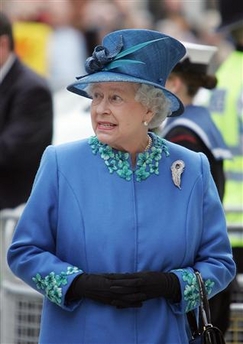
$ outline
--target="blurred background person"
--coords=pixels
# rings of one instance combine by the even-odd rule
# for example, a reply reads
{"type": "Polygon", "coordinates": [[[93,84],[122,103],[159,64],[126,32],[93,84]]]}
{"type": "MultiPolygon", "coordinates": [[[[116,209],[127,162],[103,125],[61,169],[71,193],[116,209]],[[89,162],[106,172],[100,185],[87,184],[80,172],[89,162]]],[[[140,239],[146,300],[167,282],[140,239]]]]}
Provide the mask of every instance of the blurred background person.
{"type": "Polygon", "coordinates": [[[214,89],[217,84],[217,80],[215,76],[208,73],[208,69],[213,56],[218,51],[216,47],[183,42],[187,49],[187,54],[185,58],[177,64],[171,73],[166,83],[168,88],[177,94],[185,106],[185,110],[182,117],[168,119],[162,131],[162,135],[167,139],[195,151],[202,152],[207,156],[211,166],[211,171],[219,193],[221,200],[223,200],[225,180],[223,165],[225,159],[231,159],[231,153],[226,145],[220,132],[217,128],[212,120],[209,112],[207,108],[193,104],[194,98],[201,88],[210,89],[214,89]]]}
{"type": "MultiPolygon", "coordinates": [[[[152,17],[146,6],[146,2],[136,1],[108,0],[102,0],[102,2],[98,0],[89,0],[83,9],[82,13],[82,17],[80,21],[80,29],[84,32],[87,41],[89,54],[91,55],[95,46],[99,45],[105,35],[114,30],[134,28],[138,28],[149,29],[153,27],[152,17]]],[[[69,0],[74,2],[77,0],[69,0]]]]}
{"type": "Polygon", "coordinates": [[[233,46],[233,50],[219,67],[216,73],[218,81],[217,87],[212,93],[210,98],[209,107],[213,119],[223,136],[233,155],[233,159],[225,162],[226,183],[226,187],[224,199],[224,203],[228,225],[241,228],[241,231],[231,233],[229,230],[229,234],[237,267],[239,273],[243,273],[243,237],[242,233],[243,215],[243,8],[241,0],[234,0],[232,3],[227,0],[220,0],[218,3],[222,20],[218,30],[224,34],[226,39],[230,40],[233,46]]]}
{"type": "Polygon", "coordinates": [[[46,23],[46,8],[47,4],[40,3],[39,1],[19,2],[13,2],[10,0],[7,2],[3,2],[3,11],[11,21],[14,40],[15,52],[22,62],[39,74],[47,78],[48,69],[47,60],[47,43],[52,30],[51,26],[46,23]]]}
{"type": "Polygon", "coordinates": [[[28,198],[35,175],[40,162],[40,158],[46,146],[50,144],[52,140],[53,126],[53,118],[52,95],[45,80],[37,74],[24,65],[16,55],[14,51],[14,42],[11,23],[7,16],[2,12],[0,12],[0,209],[15,207],[25,202],[28,198]]]}
{"type": "MultiPolygon", "coordinates": [[[[168,0],[158,1],[153,1],[148,3],[148,7],[152,12],[156,21],[155,28],[180,40],[194,42],[197,40],[196,32],[195,27],[187,15],[187,9],[185,6],[185,2],[178,0],[172,1],[168,0]]],[[[193,3],[194,8],[196,5],[196,9],[198,9],[198,4],[200,7],[201,10],[201,5],[200,1],[193,3]]],[[[194,12],[197,13],[197,11],[194,12]]]]}
{"type": "Polygon", "coordinates": [[[217,46],[218,50],[214,56],[210,67],[214,73],[217,66],[218,66],[231,50],[230,44],[223,37],[221,33],[215,31],[215,27],[219,25],[220,21],[220,15],[217,6],[217,0],[211,0],[185,1],[177,0],[173,1],[169,0],[151,0],[147,2],[147,7],[152,16],[154,23],[154,28],[162,32],[177,38],[178,40],[207,45],[212,45],[217,46]]]}
{"type": "Polygon", "coordinates": [[[7,5],[2,6],[5,10],[12,22],[13,33],[15,42],[15,51],[18,56],[27,65],[38,73],[46,78],[52,91],[55,92],[65,88],[67,84],[71,82],[78,71],[82,75],[84,72],[83,64],[87,56],[87,42],[86,37],[81,28],[81,24],[83,20],[83,12],[87,1],[70,0],[54,1],[35,1],[14,3],[10,0],[7,5]]]}
{"type": "MultiPolygon", "coordinates": [[[[180,98],[184,105],[185,111],[181,117],[168,118],[162,132],[161,136],[172,142],[176,143],[189,149],[198,152],[203,152],[209,160],[211,172],[217,188],[221,201],[223,201],[225,185],[224,162],[231,158],[231,153],[226,145],[220,132],[214,123],[207,108],[202,106],[194,105],[193,102],[194,98],[200,89],[203,88],[210,90],[215,88],[217,84],[217,79],[214,74],[209,74],[208,70],[213,57],[217,51],[216,47],[212,46],[182,42],[187,50],[186,56],[175,66],[166,82],[166,87],[180,98]]],[[[220,329],[225,334],[228,328],[230,319],[231,285],[225,290],[213,297],[210,301],[212,323],[220,329]]]]}
{"type": "Polygon", "coordinates": [[[52,29],[47,42],[47,69],[48,80],[53,91],[55,91],[66,88],[66,85],[72,81],[75,75],[82,75],[85,71],[83,67],[85,61],[88,56],[87,51],[86,38],[83,32],[76,27],[75,11],[74,2],[69,0],[62,0],[62,2],[50,2],[47,9],[45,19],[52,29]]]}

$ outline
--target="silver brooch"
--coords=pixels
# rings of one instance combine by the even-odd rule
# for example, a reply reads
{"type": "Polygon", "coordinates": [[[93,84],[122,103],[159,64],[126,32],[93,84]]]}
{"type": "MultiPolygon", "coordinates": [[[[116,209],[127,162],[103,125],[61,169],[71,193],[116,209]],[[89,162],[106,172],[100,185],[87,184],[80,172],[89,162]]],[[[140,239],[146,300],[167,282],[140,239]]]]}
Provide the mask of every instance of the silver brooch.
{"type": "Polygon", "coordinates": [[[172,179],[176,187],[177,186],[180,190],[181,188],[181,176],[184,170],[185,165],[184,161],[180,160],[176,160],[171,166],[172,175],[172,179]]]}

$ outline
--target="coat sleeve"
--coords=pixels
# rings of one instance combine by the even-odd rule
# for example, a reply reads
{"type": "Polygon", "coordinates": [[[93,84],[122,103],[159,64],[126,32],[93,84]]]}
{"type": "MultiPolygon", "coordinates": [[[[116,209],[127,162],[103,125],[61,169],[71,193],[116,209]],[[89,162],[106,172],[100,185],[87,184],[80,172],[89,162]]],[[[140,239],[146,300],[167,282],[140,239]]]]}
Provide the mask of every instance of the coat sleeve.
{"type": "Polygon", "coordinates": [[[40,292],[50,300],[65,309],[72,310],[78,306],[79,302],[74,302],[67,305],[65,302],[65,295],[74,278],[83,271],[81,269],[67,262],[61,260],[55,255],[56,249],[55,242],[58,213],[58,172],[56,160],[55,148],[51,146],[46,149],[43,155],[40,167],[36,176],[31,195],[26,205],[15,231],[12,242],[9,248],[7,256],[9,266],[13,273],[33,288],[40,292]]]}
{"type": "MultiPolygon", "coordinates": [[[[188,219],[188,233],[191,233],[188,237],[193,247],[199,235],[199,244],[195,252],[194,261],[183,268],[172,270],[172,272],[176,274],[180,281],[182,297],[180,304],[170,304],[175,313],[182,313],[187,312],[199,306],[199,292],[194,271],[196,270],[200,272],[204,281],[209,299],[221,291],[226,288],[233,279],[236,273],[236,269],[228,236],[226,223],[223,208],[217,192],[216,187],[211,175],[208,161],[204,154],[198,153],[201,157],[201,178],[197,181],[202,189],[203,198],[201,203],[202,209],[202,218],[196,220],[201,222],[200,228],[200,232],[196,233],[194,228],[190,228],[190,222],[193,223],[193,219],[188,219]]],[[[196,186],[191,197],[191,201],[187,208],[193,208],[196,186]]],[[[193,214],[193,211],[188,211],[188,214],[193,214]]]]}

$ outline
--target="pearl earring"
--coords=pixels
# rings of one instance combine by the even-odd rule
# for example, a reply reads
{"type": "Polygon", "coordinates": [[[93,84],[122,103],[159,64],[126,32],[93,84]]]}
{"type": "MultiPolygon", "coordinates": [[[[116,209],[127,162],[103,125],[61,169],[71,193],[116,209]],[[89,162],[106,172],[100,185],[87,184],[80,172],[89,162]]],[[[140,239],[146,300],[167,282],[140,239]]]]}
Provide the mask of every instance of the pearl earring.
{"type": "Polygon", "coordinates": [[[146,121],[143,122],[144,126],[148,126],[148,122],[146,121]]]}

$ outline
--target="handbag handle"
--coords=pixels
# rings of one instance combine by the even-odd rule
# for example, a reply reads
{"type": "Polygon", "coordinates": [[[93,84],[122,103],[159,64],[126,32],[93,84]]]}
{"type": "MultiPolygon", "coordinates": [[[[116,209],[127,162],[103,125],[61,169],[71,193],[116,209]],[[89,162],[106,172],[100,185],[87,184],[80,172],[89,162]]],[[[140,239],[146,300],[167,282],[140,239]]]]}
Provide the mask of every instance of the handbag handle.
{"type": "Polygon", "coordinates": [[[190,326],[192,338],[189,342],[194,344],[198,343],[211,344],[225,344],[224,337],[220,329],[212,325],[211,321],[211,317],[209,304],[208,300],[205,286],[201,275],[199,271],[195,271],[196,278],[198,283],[200,301],[199,312],[199,319],[200,326],[198,326],[197,320],[194,311],[187,312],[187,316],[188,322],[190,326]]]}
{"type": "Polygon", "coordinates": [[[200,301],[200,312],[203,325],[204,328],[212,326],[211,321],[211,316],[209,304],[205,287],[202,277],[199,271],[195,271],[195,273],[197,280],[199,289],[200,301]]]}
{"type": "Polygon", "coordinates": [[[198,323],[197,318],[194,310],[190,311],[187,314],[187,318],[190,328],[193,337],[199,336],[203,327],[204,330],[206,327],[210,327],[212,326],[211,321],[211,317],[208,299],[207,296],[203,280],[201,275],[199,271],[194,271],[196,277],[199,291],[200,303],[199,312],[200,324],[202,325],[198,326],[198,323]]]}

